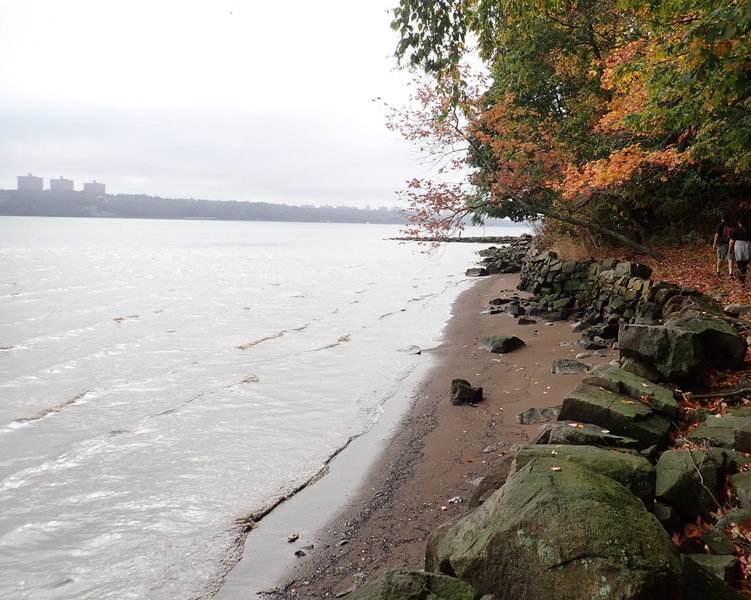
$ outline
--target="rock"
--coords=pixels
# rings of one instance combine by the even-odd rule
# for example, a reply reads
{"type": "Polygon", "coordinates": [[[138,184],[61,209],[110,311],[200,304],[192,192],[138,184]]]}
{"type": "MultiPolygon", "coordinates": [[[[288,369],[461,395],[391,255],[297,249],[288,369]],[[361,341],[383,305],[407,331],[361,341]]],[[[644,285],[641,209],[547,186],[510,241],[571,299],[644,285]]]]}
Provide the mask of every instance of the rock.
{"type": "Polygon", "coordinates": [[[577,342],[577,345],[587,350],[594,350],[603,349],[607,347],[607,343],[601,338],[596,337],[592,338],[583,335],[583,338],[577,342]]]}
{"type": "Polygon", "coordinates": [[[751,517],[751,509],[735,508],[726,511],[717,521],[716,526],[719,528],[730,528],[734,525],[743,526],[751,517]]]}
{"type": "Polygon", "coordinates": [[[486,268],[482,268],[478,267],[479,268],[470,268],[465,271],[465,276],[470,277],[482,277],[487,276],[490,274],[486,268]]]}
{"type": "Polygon", "coordinates": [[[565,359],[557,359],[552,362],[551,372],[555,374],[579,374],[588,371],[590,367],[586,364],[577,360],[565,359]]]}
{"type": "Polygon", "coordinates": [[[674,329],[659,325],[622,325],[619,332],[619,342],[621,358],[632,358],[644,363],[653,364],[663,378],[670,380],[684,379],[690,372],[704,362],[704,355],[696,341],[696,336],[689,332],[674,329]]]}
{"type": "MultiPolygon", "coordinates": [[[[685,585],[685,593],[684,600],[744,600],[745,596],[731,587],[711,572],[707,565],[702,564],[706,559],[695,560],[697,555],[686,555],[682,557],[685,585]]],[[[710,556],[705,554],[700,556],[710,556]]]]}
{"type": "Polygon", "coordinates": [[[671,506],[662,503],[656,502],[653,507],[652,511],[655,516],[660,522],[668,533],[672,533],[682,530],[684,526],[682,519],[676,510],[671,506]]]}
{"type": "Polygon", "coordinates": [[[738,560],[735,556],[700,554],[687,554],[686,558],[696,563],[719,579],[725,581],[733,576],[735,568],[738,566],[738,560]]]}
{"type": "Polygon", "coordinates": [[[480,505],[494,492],[505,484],[517,453],[513,453],[503,457],[500,461],[495,464],[487,475],[483,477],[477,488],[470,499],[469,504],[469,508],[475,508],[480,505]]]}
{"type": "Polygon", "coordinates": [[[558,419],[562,421],[567,420],[598,425],[612,433],[636,439],[640,449],[655,445],[664,447],[671,424],[669,419],[655,412],[642,402],[621,394],[617,394],[605,389],[587,384],[582,382],[565,396],[558,419]]]}
{"type": "Polygon", "coordinates": [[[736,317],[743,315],[751,315],[751,306],[747,305],[732,304],[724,307],[724,312],[736,317]]]}
{"type": "Polygon", "coordinates": [[[537,323],[537,321],[533,319],[521,317],[517,322],[518,325],[533,325],[537,323]]]}
{"type": "Polygon", "coordinates": [[[734,328],[721,318],[707,315],[698,315],[696,316],[675,318],[667,322],[668,327],[681,329],[695,334],[708,362],[719,369],[732,369],[740,367],[743,363],[748,347],[744,337],[737,332],[734,328]]]}
{"type": "Polygon", "coordinates": [[[612,434],[607,430],[592,424],[569,421],[559,421],[552,423],[546,424],[541,427],[533,444],[564,444],[583,445],[637,449],[638,443],[635,439],[612,434]]]}
{"type": "Polygon", "coordinates": [[[714,416],[708,417],[704,423],[685,436],[685,439],[702,445],[706,445],[714,447],[733,448],[735,444],[735,434],[736,430],[751,423],[748,418],[727,415],[722,417],[714,416]]]}
{"type": "Polygon", "coordinates": [[[746,509],[751,509],[751,472],[748,471],[735,474],[730,477],[730,484],[737,498],[741,508],[746,509]]]}
{"type": "Polygon", "coordinates": [[[716,511],[718,507],[719,489],[723,468],[723,456],[721,452],[667,450],[660,458],[656,466],[657,471],[655,493],[657,500],[668,504],[676,509],[684,519],[692,520],[699,516],[705,516],[711,511],[716,511]]]}
{"type": "Polygon", "coordinates": [[[510,303],[515,300],[510,298],[497,298],[490,300],[489,303],[492,306],[501,306],[510,303]]]}
{"type": "Polygon", "coordinates": [[[451,383],[450,394],[451,392],[451,403],[454,405],[461,405],[474,404],[483,401],[483,391],[482,387],[474,387],[467,381],[463,379],[453,379],[451,383]]]}
{"type": "Polygon", "coordinates": [[[655,468],[650,461],[640,455],[624,452],[616,452],[611,449],[604,449],[593,446],[575,445],[533,445],[522,447],[518,452],[515,462],[510,474],[511,476],[535,458],[553,458],[561,464],[573,463],[615,480],[628,489],[648,506],[653,504],[656,473],[655,468]]]}
{"type": "Polygon", "coordinates": [[[653,410],[666,416],[671,419],[675,419],[678,413],[679,406],[673,395],[672,391],[639,376],[624,370],[612,364],[602,364],[593,368],[592,372],[585,376],[582,381],[592,386],[601,387],[618,394],[622,394],[644,403],[653,410]]]}
{"type": "Polygon", "coordinates": [[[420,350],[422,349],[415,345],[410,345],[399,349],[399,352],[412,355],[420,355],[422,351],[420,350]]]}
{"type": "Polygon", "coordinates": [[[353,600],[479,600],[493,600],[479,594],[472,586],[455,578],[433,573],[428,573],[421,571],[396,570],[384,573],[358,588],[347,597],[353,600]]]}
{"type": "Polygon", "coordinates": [[[646,280],[650,278],[652,271],[650,267],[639,263],[629,262],[622,262],[615,265],[614,272],[615,277],[622,277],[624,276],[641,278],[646,280]]]}
{"type": "Polygon", "coordinates": [[[608,354],[606,351],[602,350],[596,350],[593,354],[594,356],[599,358],[603,358],[608,356],[608,354]]]}
{"type": "Polygon", "coordinates": [[[516,302],[505,305],[503,310],[510,316],[516,318],[526,314],[526,310],[516,302]]]}
{"type": "Polygon", "coordinates": [[[481,347],[493,353],[508,353],[524,346],[525,344],[521,339],[515,336],[510,336],[497,335],[493,336],[486,336],[481,339],[481,347]]]}
{"type": "Polygon", "coordinates": [[[701,540],[711,551],[713,554],[720,555],[732,555],[736,554],[735,546],[729,537],[719,529],[713,529],[706,532],[702,535],[701,540]]]}
{"type": "Polygon", "coordinates": [[[680,559],[675,546],[653,515],[648,512],[640,501],[621,485],[609,478],[574,464],[548,458],[533,460],[508,479],[506,484],[475,510],[434,530],[429,539],[426,557],[426,569],[456,576],[482,592],[495,594],[498,600],[577,600],[599,598],[676,600],[682,597],[679,581],[681,570],[680,559]]]}
{"type": "Polygon", "coordinates": [[[531,408],[515,416],[515,420],[517,423],[526,425],[544,423],[556,418],[560,409],[560,405],[543,408],[531,408]]]}
{"type": "Polygon", "coordinates": [[[623,358],[621,361],[621,369],[625,371],[630,372],[640,377],[649,381],[656,382],[660,380],[660,374],[652,365],[633,358],[623,358]]]}
{"type": "Polygon", "coordinates": [[[751,420],[749,420],[734,431],[734,444],[733,446],[738,452],[751,453],[751,420]]]}
{"type": "Polygon", "coordinates": [[[686,378],[693,369],[708,363],[720,369],[736,368],[743,362],[747,346],[742,336],[723,320],[712,316],[701,315],[692,317],[683,317],[672,319],[664,325],[622,325],[619,332],[619,346],[622,358],[633,358],[643,362],[653,364],[663,378],[669,380],[680,380],[686,378]]]}
{"type": "Polygon", "coordinates": [[[586,352],[581,352],[577,354],[576,354],[575,358],[578,359],[582,359],[587,358],[591,356],[590,353],[586,352]]]}

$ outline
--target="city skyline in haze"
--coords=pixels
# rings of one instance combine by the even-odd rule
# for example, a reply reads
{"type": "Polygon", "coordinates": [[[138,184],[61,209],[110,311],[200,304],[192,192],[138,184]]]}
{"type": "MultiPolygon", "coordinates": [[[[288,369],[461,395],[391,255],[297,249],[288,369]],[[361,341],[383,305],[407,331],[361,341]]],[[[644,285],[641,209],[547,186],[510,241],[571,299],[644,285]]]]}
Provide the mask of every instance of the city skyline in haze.
{"type": "Polygon", "coordinates": [[[119,6],[92,0],[32,0],[22,3],[0,0],[0,85],[5,92],[0,100],[0,189],[15,189],[16,176],[30,172],[44,177],[107,182],[107,193],[299,204],[393,205],[406,180],[426,174],[409,145],[384,127],[384,109],[373,100],[379,96],[396,105],[406,102],[408,74],[394,70],[395,34],[389,29],[391,0],[357,3],[329,0],[313,4],[297,0],[282,4],[225,0],[162,1],[156,3],[137,0],[119,6]]]}

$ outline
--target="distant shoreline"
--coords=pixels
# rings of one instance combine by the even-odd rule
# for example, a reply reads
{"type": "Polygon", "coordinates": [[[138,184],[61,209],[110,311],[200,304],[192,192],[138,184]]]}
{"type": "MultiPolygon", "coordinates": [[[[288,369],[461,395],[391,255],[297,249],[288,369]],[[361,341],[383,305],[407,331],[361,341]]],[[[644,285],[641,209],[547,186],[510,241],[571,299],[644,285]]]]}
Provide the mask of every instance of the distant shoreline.
{"type": "MultiPolygon", "coordinates": [[[[0,190],[0,216],[26,216],[104,218],[256,221],[331,223],[349,223],[407,225],[407,217],[397,209],[383,206],[375,209],[340,206],[289,205],[260,202],[188,199],[175,199],[144,195],[109,194],[95,195],[77,191],[40,191],[0,190]]],[[[495,219],[492,224],[513,226],[513,223],[495,219]]]]}

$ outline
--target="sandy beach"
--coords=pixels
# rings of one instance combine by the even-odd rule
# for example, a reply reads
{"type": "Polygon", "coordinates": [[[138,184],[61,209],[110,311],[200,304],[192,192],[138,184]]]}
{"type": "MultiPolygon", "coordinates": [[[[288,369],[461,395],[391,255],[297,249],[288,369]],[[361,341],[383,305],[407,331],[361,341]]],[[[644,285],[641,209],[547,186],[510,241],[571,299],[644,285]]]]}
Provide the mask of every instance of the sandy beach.
{"type": "MultiPolygon", "coordinates": [[[[496,275],[481,279],[457,298],[440,345],[431,350],[431,366],[427,376],[417,390],[412,408],[399,424],[357,492],[338,515],[320,528],[313,545],[306,550],[273,593],[263,594],[270,599],[341,597],[383,568],[422,568],[426,541],[432,528],[466,511],[471,497],[480,479],[502,461],[514,444],[525,443],[535,436],[540,425],[519,425],[514,416],[532,407],[541,408],[560,404],[563,396],[584,376],[551,374],[551,362],[558,358],[572,358],[584,350],[575,344],[580,338],[568,322],[521,325],[507,314],[482,314],[491,299],[524,294],[517,291],[518,275],[496,275]],[[450,380],[459,377],[484,388],[484,401],[474,406],[453,406],[449,399],[450,380]],[[526,342],[526,346],[509,354],[491,354],[478,345],[484,335],[516,335],[526,342]]],[[[606,357],[587,357],[584,361],[592,365],[617,358],[617,351],[608,350],[606,357]]],[[[296,543],[288,544],[289,554],[297,550],[296,543]]]]}

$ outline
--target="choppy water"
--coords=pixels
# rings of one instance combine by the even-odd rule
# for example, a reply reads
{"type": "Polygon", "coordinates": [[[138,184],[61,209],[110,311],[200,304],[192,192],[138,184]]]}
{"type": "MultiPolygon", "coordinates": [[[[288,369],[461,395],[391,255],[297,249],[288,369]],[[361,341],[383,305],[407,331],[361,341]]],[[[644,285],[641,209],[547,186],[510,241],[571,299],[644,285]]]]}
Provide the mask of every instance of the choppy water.
{"type": "Polygon", "coordinates": [[[397,351],[405,346],[434,346],[456,295],[468,284],[462,273],[474,260],[475,245],[453,243],[428,258],[410,246],[384,240],[399,228],[363,225],[0,217],[0,598],[95,600],[141,598],[161,600],[200,597],[208,593],[239,549],[236,520],[267,506],[317,473],[325,461],[350,438],[365,431],[378,419],[383,401],[424,357],[397,351]]]}

